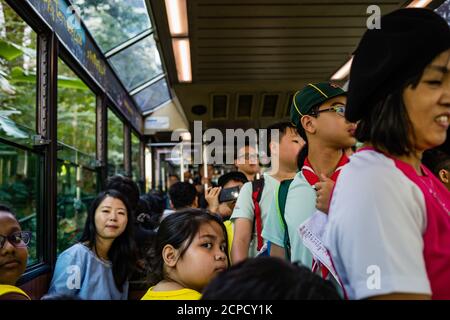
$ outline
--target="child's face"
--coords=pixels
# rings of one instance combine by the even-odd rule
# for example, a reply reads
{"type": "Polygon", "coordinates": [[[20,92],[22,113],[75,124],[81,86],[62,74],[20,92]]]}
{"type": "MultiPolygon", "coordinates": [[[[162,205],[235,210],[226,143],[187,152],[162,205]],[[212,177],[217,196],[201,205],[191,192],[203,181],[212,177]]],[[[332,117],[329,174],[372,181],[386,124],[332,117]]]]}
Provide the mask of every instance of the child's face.
{"type": "Polygon", "coordinates": [[[212,222],[201,224],[199,231],[195,236],[191,244],[185,252],[183,256],[179,259],[175,267],[178,279],[184,286],[201,292],[206,285],[220,272],[224,271],[228,266],[228,262],[226,254],[226,241],[222,229],[218,223],[212,222]]]}
{"type": "MultiPolygon", "coordinates": [[[[2,248],[0,248],[0,284],[15,285],[17,281],[24,272],[26,268],[27,264],[28,252],[27,247],[16,247],[7,240],[6,240],[2,248]]],[[[15,232],[21,231],[21,227],[15,217],[9,212],[0,211],[0,235],[4,236],[8,236],[15,232]]]]}
{"type": "MultiPolygon", "coordinates": [[[[321,112],[314,121],[316,129],[316,137],[331,147],[338,149],[347,148],[356,144],[356,140],[354,136],[356,125],[347,121],[343,114],[339,114],[336,112],[330,111],[321,112]]],[[[325,102],[319,107],[319,111],[331,108],[345,106],[348,99],[344,96],[337,96],[325,102]]]]}
{"type": "Polygon", "coordinates": [[[127,209],[123,202],[119,199],[107,196],[100,204],[96,210],[95,215],[95,223],[97,234],[100,237],[104,239],[114,239],[120,236],[124,231],[126,227],[128,220],[127,209]]]}
{"type": "Polygon", "coordinates": [[[294,128],[287,128],[285,134],[281,137],[279,145],[279,154],[280,164],[281,164],[292,169],[297,169],[297,161],[298,155],[305,144],[305,142],[294,128]]]}

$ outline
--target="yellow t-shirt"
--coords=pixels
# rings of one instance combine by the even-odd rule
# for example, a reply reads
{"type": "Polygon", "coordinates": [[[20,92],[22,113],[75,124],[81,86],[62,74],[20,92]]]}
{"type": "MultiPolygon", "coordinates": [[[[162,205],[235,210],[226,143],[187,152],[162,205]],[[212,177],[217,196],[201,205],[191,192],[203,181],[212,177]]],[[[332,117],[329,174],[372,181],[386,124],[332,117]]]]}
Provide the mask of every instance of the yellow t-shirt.
{"type": "Polygon", "coordinates": [[[9,285],[4,285],[0,284],[0,296],[5,295],[11,293],[17,293],[25,296],[26,297],[30,300],[32,299],[21,289],[15,286],[9,285]]]}
{"type": "Polygon", "coordinates": [[[140,300],[198,300],[201,298],[201,294],[194,290],[186,288],[181,289],[177,290],[165,291],[153,291],[154,287],[150,287],[146,294],[140,300]]]}
{"type": "Polygon", "coordinates": [[[233,228],[233,223],[229,220],[225,221],[224,220],[224,224],[226,228],[228,240],[228,254],[231,261],[231,248],[233,240],[234,233],[233,228]]]}

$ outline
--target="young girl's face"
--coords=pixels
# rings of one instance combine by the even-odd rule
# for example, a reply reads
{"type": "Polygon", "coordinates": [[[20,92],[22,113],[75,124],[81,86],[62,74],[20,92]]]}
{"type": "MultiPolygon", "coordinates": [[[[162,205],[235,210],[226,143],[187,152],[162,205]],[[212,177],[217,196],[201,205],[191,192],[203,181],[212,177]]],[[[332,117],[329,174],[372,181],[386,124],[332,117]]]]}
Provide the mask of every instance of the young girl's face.
{"type": "Polygon", "coordinates": [[[126,207],[124,203],[119,199],[107,196],[100,204],[97,208],[95,214],[95,223],[97,234],[100,237],[104,239],[114,239],[120,236],[124,231],[126,227],[128,220],[128,216],[126,207]]]}
{"type": "MultiPolygon", "coordinates": [[[[28,254],[27,247],[22,245],[17,246],[17,243],[12,243],[7,239],[0,250],[0,284],[14,285],[26,269],[28,254]]],[[[17,232],[21,231],[21,228],[16,218],[9,212],[0,211],[0,235],[5,237],[10,236],[17,232]]]]}
{"type": "Polygon", "coordinates": [[[418,151],[423,151],[439,145],[445,142],[447,130],[449,126],[450,114],[450,73],[447,71],[450,70],[450,49],[439,55],[425,68],[421,79],[416,88],[409,87],[404,90],[403,97],[406,109],[409,117],[411,121],[414,133],[410,137],[418,151]]]}
{"type": "Polygon", "coordinates": [[[193,289],[201,292],[206,285],[220,272],[224,271],[228,266],[228,260],[226,254],[226,243],[223,231],[219,224],[215,222],[208,222],[201,225],[198,232],[194,237],[192,242],[181,258],[179,258],[175,267],[177,275],[178,281],[182,283],[184,287],[193,289]]]}

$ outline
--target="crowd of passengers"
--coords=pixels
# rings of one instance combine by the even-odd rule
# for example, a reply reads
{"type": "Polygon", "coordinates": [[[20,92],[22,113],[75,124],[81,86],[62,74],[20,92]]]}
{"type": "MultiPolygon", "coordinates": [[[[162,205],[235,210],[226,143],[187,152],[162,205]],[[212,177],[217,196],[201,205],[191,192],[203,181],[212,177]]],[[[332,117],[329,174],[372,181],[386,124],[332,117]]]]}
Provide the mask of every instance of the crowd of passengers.
{"type": "MultiPolygon", "coordinates": [[[[268,155],[271,161],[269,170],[261,171],[255,146],[246,145],[236,151],[236,171],[225,173],[213,184],[213,167],[200,168],[198,177],[194,178],[187,172],[182,183],[175,175],[170,177],[168,196],[156,191],[141,195],[137,186],[131,179],[121,176],[109,177],[105,189],[92,202],[80,240],[58,256],[48,292],[42,299],[128,300],[130,280],[141,279],[147,286],[141,300],[255,299],[450,299],[450,155],[440,147],[446,141],[450,118],[450,30],[445,20],[429,9],[398,9],[381,18],[381,29],[370,29],[365,32],[354,54],[348,90],[328,82],[309,83],[294,94],[289,121],[273,124],[268,129],[268,155]],[[220,198],[233,188],[238,190],[237,198],[220,198]],[[271,141],[271,130],[279,131],[279,140],[271,141]]],[[[0,299],[30,299],[28,294],[15,285],[27,266],[27,246],[33,234],[22,230],[12,208],[0,205],[0,299]]]]}

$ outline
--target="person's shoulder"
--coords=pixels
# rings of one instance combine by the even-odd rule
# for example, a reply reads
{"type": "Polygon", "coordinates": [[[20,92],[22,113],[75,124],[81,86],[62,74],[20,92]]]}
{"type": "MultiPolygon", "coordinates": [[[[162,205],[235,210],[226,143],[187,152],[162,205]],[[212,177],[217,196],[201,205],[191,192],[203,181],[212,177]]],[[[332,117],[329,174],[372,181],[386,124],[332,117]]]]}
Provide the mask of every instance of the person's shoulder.
{"type": "Polygon", "coordinates": [[[350,180],[357,184],[362,184],[369,185],[365,182],[371,181],[373,187],[380,187],[376,184],[387,184],[385,183],[398,184],[409,183],[409,181],[396,166],[395,161],[392,159],[378,152],[370,150],[364,150],[356,153],[350,157],[350,161],[343,167],[339,176],[338,181],[343,179],[350,180]]]}
{"type": "Polygon", "coordinates": [[[253,188],[253,184],[252,181],[250,181],[245,183],[244,183],[242,187],[241,186],[240,194],[251,194],[253,188]]]}
{"type": "Polygon", "coordinates": [[[71,260],[80,260],[88,258],[91,254],[92,254],[90,249],[88,247],[81,243],[77,243],[65,250],[59,255],[58,260],[68,259],[71,260]]]}

